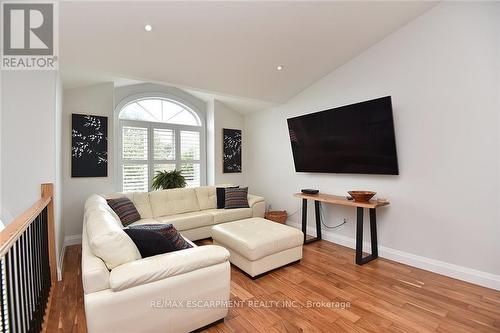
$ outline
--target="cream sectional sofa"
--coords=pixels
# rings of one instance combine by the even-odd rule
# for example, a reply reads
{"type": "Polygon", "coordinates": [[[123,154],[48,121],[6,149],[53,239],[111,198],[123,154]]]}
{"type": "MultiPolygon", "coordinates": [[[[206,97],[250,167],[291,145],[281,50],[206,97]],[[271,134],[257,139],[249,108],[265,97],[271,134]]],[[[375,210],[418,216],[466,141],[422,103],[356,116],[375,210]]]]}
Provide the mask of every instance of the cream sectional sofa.
{"type": "Polygon", "coordinates": [[[213,225],[253,217],[263,217],[265,208],[264,198],[249,195],[249,208],[225,210],[216,208],[215,186],[158,191],[146,193],[117,193],[107,196],[93,195],[85,202],[82,238],[82,276],[88,333],[117,332],[188,332],[226,317],[230,290],[230,274],[229,253],[225,248],[215,245],[197,246],[191,242],[192,248],[142,259],[136,246],[126,234],[118,217],[108,206],[105,197],[127,196],[134,202],[142,218],[133,224],[162,223],[172,223],[188,241],[210,237],[210,230],[213,225]]]}
{"type": "MultiPolygon", "coordinates": [[[[158,223],[170,223],[187,238],[193,241],[211,237],[210,230],[213,225],[254,217],[263,217],[265,212],[265,203],[264,198],[249,193],[248,198],[250,208],[224,209],[217,209],[216,198],[216,187],[212,186],[203,186],[205,187],[175,189],[171,190],[155,191],[147,193],[142,192],[122,193],[116,193],[105,196],[110,197],[126,196],[134,203],[140,214],[142,219],[131,225],[158,223]]],[[[226,184],[221,186],[231,186],[226,184]]]]}

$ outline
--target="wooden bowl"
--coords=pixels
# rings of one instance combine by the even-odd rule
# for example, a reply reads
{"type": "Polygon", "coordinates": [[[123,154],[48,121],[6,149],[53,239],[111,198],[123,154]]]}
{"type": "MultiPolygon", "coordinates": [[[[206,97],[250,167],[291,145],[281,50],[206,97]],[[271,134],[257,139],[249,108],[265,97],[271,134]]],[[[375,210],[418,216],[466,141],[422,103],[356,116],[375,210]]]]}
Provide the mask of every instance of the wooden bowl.
{"type": "Polygon", "coordinates": [[[377,192],[367,191],[348,191],[348,192],[354,199],[354,201],[359,202],[369,202],[369,201],[376,193],[377,192]]]}

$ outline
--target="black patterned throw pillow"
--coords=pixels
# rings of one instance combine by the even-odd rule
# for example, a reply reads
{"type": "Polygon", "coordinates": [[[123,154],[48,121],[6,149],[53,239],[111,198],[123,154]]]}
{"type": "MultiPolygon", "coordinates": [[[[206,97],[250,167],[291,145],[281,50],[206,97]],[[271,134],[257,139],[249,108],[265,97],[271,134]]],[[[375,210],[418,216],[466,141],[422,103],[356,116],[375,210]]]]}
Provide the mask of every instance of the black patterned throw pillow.
{"type": "Polygon", "coordinates": [[[112,199],[107,199],[107,203],[118,216],[125,227],[132,223],[137,221],[141,219],[140,215],[132,201],[126,197],[122,197],[118,198],[112,199]]]}
{"type": "Polygon", "coordinates": [[[225,192],[225,209],[244,208],[249,208],[248,197],[248,187],[243,187],[245,188],[227,188],[225,192]]]}
{"type": "Polygon", "coordinates": [[[124,230],[127,234],[134,242],[143,258],[157,255],[193,247],[179,233],[172,224],[147,224],[143,225],[130,226],[124,230]]]}
{"type": "Polygon", "coordinates": [[[220,209],[225,208],[225,193],[227,188],[239,188],[239,186],[232,186],[230,187],[217,187],[216,190],[217,204],[217,208],[220,209]]]}

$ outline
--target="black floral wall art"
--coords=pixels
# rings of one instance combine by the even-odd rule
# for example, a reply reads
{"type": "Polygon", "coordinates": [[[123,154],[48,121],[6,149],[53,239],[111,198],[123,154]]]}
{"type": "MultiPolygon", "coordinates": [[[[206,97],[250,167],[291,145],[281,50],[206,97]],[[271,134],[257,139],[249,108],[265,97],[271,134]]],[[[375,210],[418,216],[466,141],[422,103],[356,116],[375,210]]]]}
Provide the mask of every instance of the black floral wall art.
{"type": "Polygon", "coordinates": [[[235,129],[223,129],[223,173],[242,173],[242,131],[235,129]]]}
{"type": "Polygon", "coordinates": [[[77,114],[72,114],[72,156],[71,173],[72,177],[107,177],[108,153],[108,138],[107,117],[77,114]]]}

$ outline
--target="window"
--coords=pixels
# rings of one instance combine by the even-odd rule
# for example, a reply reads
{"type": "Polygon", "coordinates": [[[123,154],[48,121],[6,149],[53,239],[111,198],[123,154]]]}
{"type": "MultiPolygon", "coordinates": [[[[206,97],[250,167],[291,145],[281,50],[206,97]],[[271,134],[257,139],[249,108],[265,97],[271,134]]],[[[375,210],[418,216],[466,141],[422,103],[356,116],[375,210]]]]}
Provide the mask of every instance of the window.
{"type": "Polygon", "coordinates": [[[147,191],[151,190],[152,179],[157,171],[165,170],[170,171],[175,169],[180,170],[186,179],[188,187],[200,186],[203,182],[202,172],[204,167],[203,124],[196,112],[177,102],[161,98],[144,98],[134,100],[123,107],[119,112],[120,146],[122,191],[126,192],[137,191],[147,191]]]}

